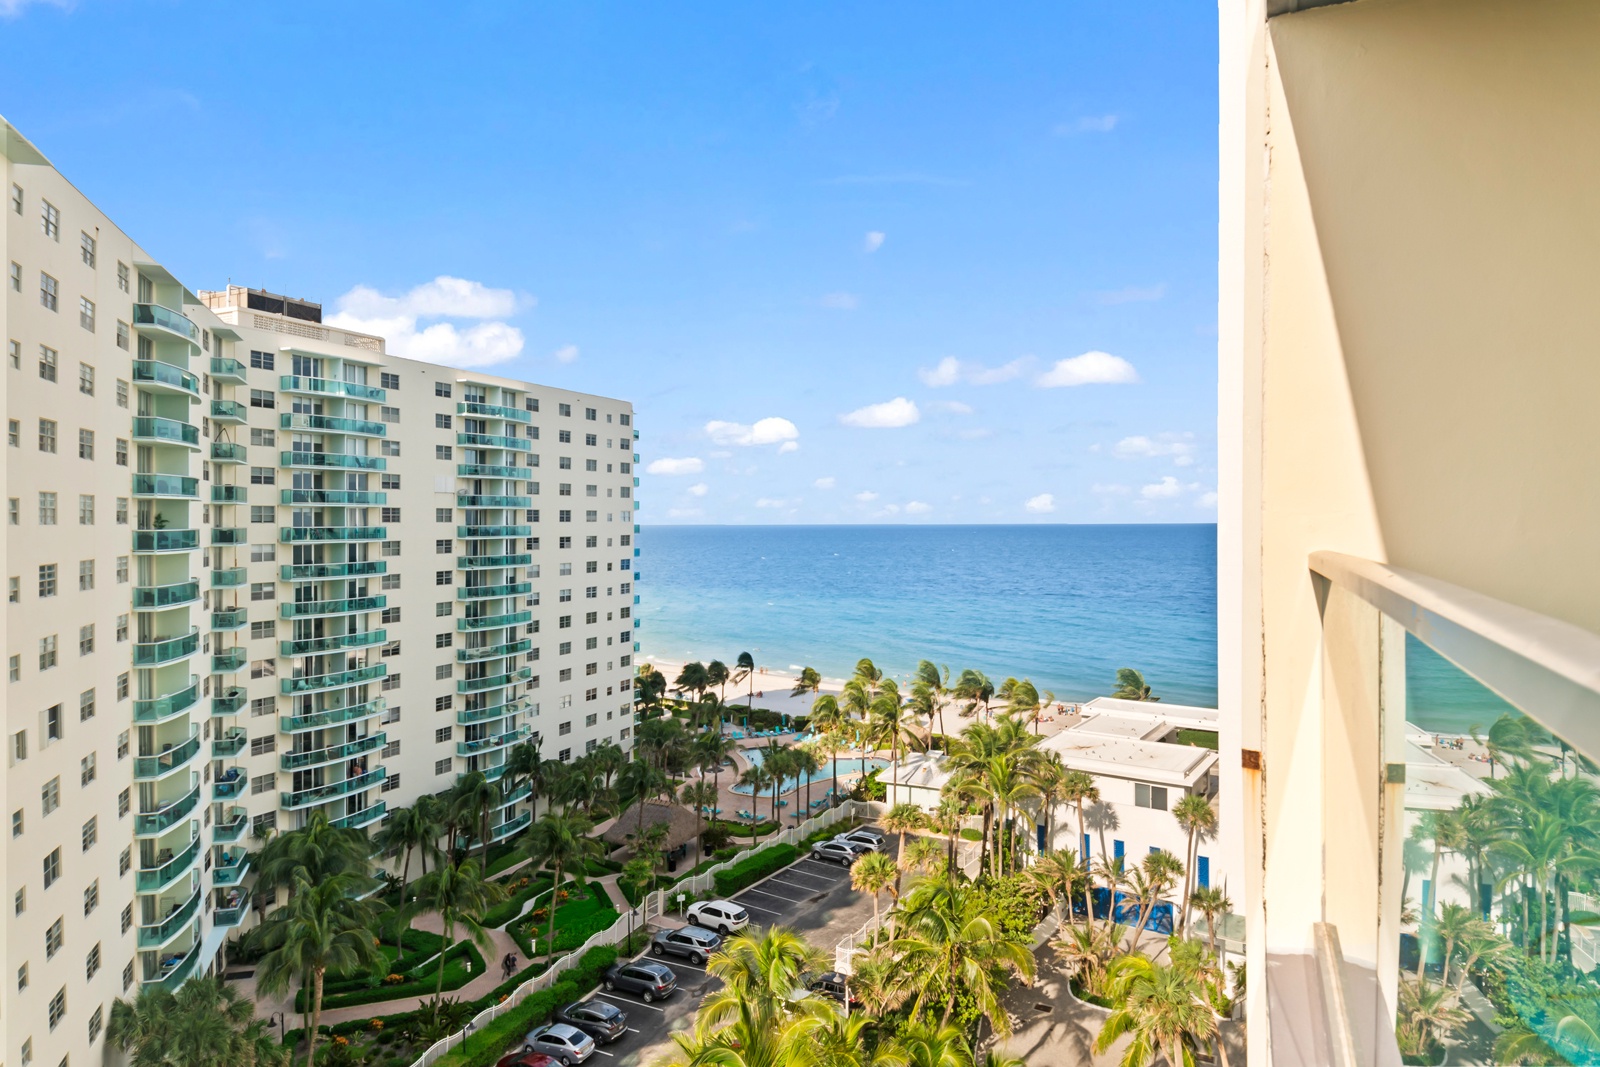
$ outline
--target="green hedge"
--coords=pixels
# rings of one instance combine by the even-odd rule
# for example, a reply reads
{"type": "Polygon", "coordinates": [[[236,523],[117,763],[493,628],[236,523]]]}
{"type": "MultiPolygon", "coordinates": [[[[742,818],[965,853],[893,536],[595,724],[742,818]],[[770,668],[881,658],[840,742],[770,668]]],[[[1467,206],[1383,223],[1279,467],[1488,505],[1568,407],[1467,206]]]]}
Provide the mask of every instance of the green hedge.
{"type": "Polygon", "coordinates": [[[370,971],[359,975],[325,979],[324,996],[370,988],[374,982],[391,973],[407,975],[410,971],[424,966],[445,947],[444,936],[433,932],[408,928],[401,935],[402,954],[396,958],[389,955],[394,951],[392,937],[384,938],[380,950],[389,962],[376,979],[370,971]]]}
{"type": "Polygon", "coordinates": [[[613,946],[600,946],[586,953],[577,967],[563,975],[552,988],[532,994],[517,1005],[471,1035],[465,1042],[436,1061],[436,1067],[492,1067],[509,1050],[519,1047],[521,1038],[531,1029],[548,1021],[557,1009],[579,998],[599,984],[604,973],[619,957],[613,946]]]}
{"type": "Polygon", "coordinates": [[[779,844],[762,850],[731,867],[718,872],[713,877],[718,896],[726,897],[736,893],[795,861],[801,853],[793,845],[779,844]]]}
{"type": "Polygon", "coordinates": [[[506,900],[490,908],[484,915],[481,921],[485,928],[499,928],[517,918],[528,900],[550,889],[552,882],[550,878],[542,876],[523,889],[511,894],[506,900]]]}
{"type": "MultiPolygon", "coordinates": [[[[614,924],[620,914],[609,904],[609,898],[599,886],[588,884],[578,887],[568,883],[568,887],[573,896],[556,910],[556,924],[555,951],[559,953],[577,948],[591,935],[614,924]]],[[[521,949],[524,957],[531,959],[545,952],[539,942],[548,925],[548,918],[537,925],[526,919],[507,930],[521,949]]]]}
{"type": "MultiPolygon", "coordinates": [[[[485,963],[477,948],[469,942],[460,942],[449,950],[442,959],[428,964],[406,974],[407,981],[393,985],[370,984],[366,987],[330,995],[325,991],[322,1010],[357,1006],[418,997],[432,997],[437,988],[438,966],[444,966],[443,988],[446,993],[459,988],[474,978],[485,973],[485,963]],[[470,959],[473,969],[468,973],[465,962],[470,959]]],[[[296,994],[295,1011],[304,1011],[309,1002],[307,991],[301,990],[296,994]]]]}

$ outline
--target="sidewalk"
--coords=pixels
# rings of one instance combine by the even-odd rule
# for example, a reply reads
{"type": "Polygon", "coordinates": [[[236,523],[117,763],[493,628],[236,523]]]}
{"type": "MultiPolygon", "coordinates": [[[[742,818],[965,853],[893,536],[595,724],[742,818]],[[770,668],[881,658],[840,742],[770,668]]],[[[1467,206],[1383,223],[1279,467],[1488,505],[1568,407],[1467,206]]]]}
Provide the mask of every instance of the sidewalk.
{"type": "MultiPolygon", "coordinates": [[[[473,977],[468,983],[453,991],[446,990],[444,997],[457,1000],[475,1000],[486,995],[503,982],[499,962],[509,953],[516,953],[520,960],[521,950],[505,930],[493,929],[487,931],[491,940],[489,949],[478,948],[486,962],[486,973],[473,977]]],[[[431,1000],[431,993],[422,997],[412,997],[323,1011],[320,1023],[328,1025],[414,1010],[431,1000]]],[[[443,935],[443,925],[437,915],[430,914],[419,917],[413,924],[414,928],[443,935]]]]}

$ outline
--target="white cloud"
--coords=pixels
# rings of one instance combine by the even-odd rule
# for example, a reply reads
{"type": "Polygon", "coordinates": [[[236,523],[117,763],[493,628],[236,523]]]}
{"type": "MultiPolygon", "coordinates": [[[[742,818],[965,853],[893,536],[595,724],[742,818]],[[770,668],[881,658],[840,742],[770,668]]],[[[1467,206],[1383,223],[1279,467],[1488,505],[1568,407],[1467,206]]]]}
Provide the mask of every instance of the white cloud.
{"type": "Polygon", "coordinates": [[[778,454],[784,454],[798,451],[800,447],[797,441],[790,440],[782,443],[778,449],[778,454]]]}
{"type": "Polygon", "coordinates": [[[886,234],[881,231],[870,231],[866,233],[863,244],[863,248],[866,253],[870,254],[875,252],[881,248],[886,238],[886,234]]]}
{"type": "Polygon", "coordinates": [[[1147,500],[1166,499],[1176,497],[1183,491],[1183,487],[1175,477],[1169,475],[1164,477],[1158,482],[1143,486],[1140,491],[1142,497],[1147,500]]]}
{"type": "Polygon", "coordinates": [[[823,295],[819,300],[820,305],[825,308],[837,310],[853,310],[859,307],[860,300],[856,295],[846,292],[834,292],[823,295]]]}
{"type": "Polygon", "coordinates": [[[766,508],[777,509],[787,507],[790,501],[780,498],[771,498],[763,497],[757,499],[754,506],[758,508],[766,508]]]}
{"type": "Polygon", "coordinates": [[[934,368],[919,368],[917,374],[925,385],[935,388],[955,385],[960,379],[960,362],[953,357],[943,357],[934,368]]]}
{"type": "Polygon", "coordinates": [[[1053,494],[1043,493],[1028,499],[1024,504],[1024,509],[1031,513],[1042,514],[1055,512],[1055,505],[1053,494]]]}
{"type": "Polygon", "coordinates": [[[1054,132],[1058,135],[1067,135],[1075,133],[1107,133],[1114,130],[1121,118],[1113,113],[1099,116],[1085,116],[1071,122],[1062,123],[1056,126],[1054,132]]]}
{"type": "Polygon", "coordinates": [[[478,282],[442,275],[397,297],[387,296],[367,286],[356,286],[336,300],[336,312],[326,320],[332,326],[385,337],[387,350],[401,356],[467,368],[490,366],[516,358],[524,348],[522,331],[502,321],[482,321],[462,329],[450,322],[436,322],[419,329],[420,320],[445,318],[491,320],[515,314],[521,307],[531,305],[531,300],[520,300],[512,290],[489,288],[478,282]]]}
{"type": "Polygon", "coordinates": [[[1158,301],[1165,295],[1166,287],[1164,282],[1152,286],[1142,287],[1126,287],[1118,290],[1102,291],[1096,294],[1097,303],[1107,306],[1114,306],[1129,303],[1158,301]]]}
{"type": "Polygon", "coordinates": [[[915,403],[905,397],[897,397],[889,401],[869,405],[839,416],[840,422],[846,425],[865,428],[900,428],[919,422],[921,415],[915,403]]]}
{"type": "Polygon", "coordinates": [[[707,495],[708,491],[708,485],[702,482],[688,487],[687,491],[690,495],[698,497],[703,497],[707,495]]]}
{"type": "Polygon", "coordinates": [[[826,490],[830,490],[834,488],[836,484],[836,479],[831,476],[817,478],[813,484],[815,488],[826,490]]]}
{"type": "Polygon", "coordinates": [[[75,5],[74,0],[0,0],[0,18],[13,18],[23,13],[25,9],[35,3],[42,3],[68,12],[72,11],[75,5]]]}
{"type": "Polygon", "coordinates": [[[1137,435],[1123,438],[1114,447],[1114,454],[1122,459],[1170,457],[1176,466],[1188,466],[1193,463],[1195,448],[1191,433],[1176,434],[1164,433],[1155,436],[1137,435]]]}
{"type": "Polygon", "coordinates": [[[1122,358],[1099,351],[1090,351],[1078,356],[1059,360],[1035,380],[1036,385],[1043,388],[1072,387],[1089,384],[1132,384],[1141,381],[1132,364],[1122,358]]]}
{"type": "Polygon", "coordinates": [[[799,436],[798,428],[790,420],[779,417],[766,417],[751,425],[715,420],[706,423],[704,430],[714,443],[721,445],[756,446],[779,444],[797,440],[799,436]]]}
{"type": "Polygon", "coordinates": [[[565,364],[575,362],[579,356],[579,350],[578,346],[569,344],[557,349],[553,354],[553,358],[558,362],[565,364]]]}
{"type": "Polygon", "coordinates": [[[1203,509],[1216,509],[1218,501],[1218,494],[1214,491],[1210,491],[1202,494],[1195,502],[1196,507],[1203,509]]]}
{"type": "Polygon", "coordinates": [[[931,513],[933,507],[927,503],[919,501],[910,501],[905,506],[905,510],[907,514],[914,514],[918,515],[931,513]]]}
{"type": "Polygon", "coordinates": [[[925,385],[934,388],[952,386],[963,380],[972,385],[987,385],[1003,383],[1023,376],[1033,359],[1025,356],[995,367],[989,367],[979,363],[964,362],[952,357],[944,357],[932,368],[919,368],[918,376],[925,385]]]}
{"type": "Polygon", "coordinates": [[[687,457],[683,458],[661,458],[650,463],[646,469],[649,474],[673,476],[697,474],[704,470],[704,463],[699,457],[687,457]]]}
{"type": "Polygon", "coordinates": [[[877,499],[879,494],[873,491],[862,491],[854,494],[854,499],[861,503],[869,503],[877,499]]]}

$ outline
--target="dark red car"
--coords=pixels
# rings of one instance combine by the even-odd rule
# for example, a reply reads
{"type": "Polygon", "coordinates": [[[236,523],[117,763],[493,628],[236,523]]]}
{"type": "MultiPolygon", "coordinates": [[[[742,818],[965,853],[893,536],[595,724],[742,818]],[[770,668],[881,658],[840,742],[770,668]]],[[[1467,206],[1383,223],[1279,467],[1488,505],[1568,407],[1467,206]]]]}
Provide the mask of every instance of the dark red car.
{"type": "Polygon", "coordinates": [[[554,1067],[555,1061],[549,1056],[542,1053],[527,1051],[520,1051],[509,1054],[498,1061],[497,1067],[554,1067]]]}

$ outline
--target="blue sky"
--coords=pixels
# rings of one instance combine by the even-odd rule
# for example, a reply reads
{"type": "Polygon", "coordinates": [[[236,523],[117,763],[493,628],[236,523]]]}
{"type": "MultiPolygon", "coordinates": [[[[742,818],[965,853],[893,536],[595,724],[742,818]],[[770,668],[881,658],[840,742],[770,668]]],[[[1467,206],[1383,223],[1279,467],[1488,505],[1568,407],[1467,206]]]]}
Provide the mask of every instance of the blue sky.
{"type": "Polygon", "coordinates": [[[645,468],[641,522],[1212,522],[1215,484],[1216,11],[1198,4],[433,5],[200,5],[0,1],[1,109],[68,177],[193,288],[235,282],[311,298],[356,324],[382,324],[397,349],[556,385],[626,397],[636,405],[645,468]]]}

